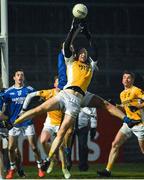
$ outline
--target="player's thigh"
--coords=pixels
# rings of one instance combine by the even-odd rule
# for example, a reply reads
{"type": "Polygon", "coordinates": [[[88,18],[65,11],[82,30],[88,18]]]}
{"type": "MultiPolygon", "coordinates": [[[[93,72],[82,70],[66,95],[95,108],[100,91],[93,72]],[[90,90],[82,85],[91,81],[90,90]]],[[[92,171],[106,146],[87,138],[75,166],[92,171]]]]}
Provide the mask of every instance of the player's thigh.
{"type": "Polygon", "coordinates": [[[116,135],[112,144],[114,145],[112,146],[120,146],[126,142],[127,140],[131,135],[127,134],[128,133],[124,128],[123,126],[122,126],[116,135]]]}
{"type": "Polygon", "coordinates": [[[8,145],[9,149],[13,149],[17,147],[18,145],[18,137],[21,133],[21,129],[16,127],[13,127],[10,131],[9,129],[8,136],[8,143],[9,141],[8,145]]]}
{"type": "Polygon", "coordinates": [[[31,125],[30,125],[26,127],[24,127],[23,131],[23,135],[26,136],[27,136],[29,143],[31,146],[36,146],[37,140],[36,133],[35,132],[35,128],[33,124],[31,125]]]}
{"type": "Polygon", "coordinates": [[[42,130],[40,137],[40,141],[41,143],[48,142],[49,141],[51,137],[51,132],[50,134],[49,130],[42,130]]]}
{"type": "Polygon", "coordinates": [[[45,112],[49,111],[58,110],[59,108],[59,100],[55,97],[53,97],[49,99],[43,103],[39,106],[38,105],[37,110],[35,107],[36,111],[40,112],[38,111],[44,111],[45,112]]]}
{"type": "Polygon", "coordinates": [[[87,106],[90,107],[103,108],[105,108],[104,98],[103,100],[100,96],[94,95],[92,95],[91,99],[88,104],[87,106]]]}
{"type": "Polygon", "coordinates": [[[63,121],[57,134],[57,136],[61,135],[59,136],[64,136],[69,128],[72,126],[73,126],[73,124],[75,120],[73,117],[67,114],[65,114],[63,121]]]}
{"type": "Polygon", "coordinates": [[[144,154],[144,124],[142,123],[138,125],[133,127],[132,129],[134,134],[135,134],[138,139],[138,142],[142,153],[144,154]]]}

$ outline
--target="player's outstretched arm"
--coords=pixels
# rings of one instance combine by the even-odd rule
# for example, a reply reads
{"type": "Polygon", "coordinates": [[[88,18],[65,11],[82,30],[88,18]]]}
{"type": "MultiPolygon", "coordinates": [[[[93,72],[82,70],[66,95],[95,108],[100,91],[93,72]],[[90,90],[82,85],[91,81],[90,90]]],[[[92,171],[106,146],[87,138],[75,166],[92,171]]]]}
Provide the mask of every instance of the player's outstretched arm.
{"type": "Polygon", "coordinates": [[[66,58],[70,58],[72,55],[71,46],[78,33],[82,30],[83,27],[81,27],[80,22],[80,20],[76,18],[73,18],[71,28],[67,36],[63,46],[64,52],[64,54],[66,58]]]}

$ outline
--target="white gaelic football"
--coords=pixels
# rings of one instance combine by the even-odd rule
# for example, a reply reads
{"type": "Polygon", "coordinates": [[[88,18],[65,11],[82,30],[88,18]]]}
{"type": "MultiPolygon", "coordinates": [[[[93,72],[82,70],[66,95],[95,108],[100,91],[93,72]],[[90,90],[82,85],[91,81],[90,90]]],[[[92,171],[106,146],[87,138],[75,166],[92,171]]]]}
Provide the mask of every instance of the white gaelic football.
{"type": "Polygon", "coordinates": [[[79,3],[80,4],[77,4],[73,7],[72,12],[72,13],[74,17],[79,19],[83,19],[87,16],[88,12],[88,10],[86,6],[86,5],[79,3]]]}

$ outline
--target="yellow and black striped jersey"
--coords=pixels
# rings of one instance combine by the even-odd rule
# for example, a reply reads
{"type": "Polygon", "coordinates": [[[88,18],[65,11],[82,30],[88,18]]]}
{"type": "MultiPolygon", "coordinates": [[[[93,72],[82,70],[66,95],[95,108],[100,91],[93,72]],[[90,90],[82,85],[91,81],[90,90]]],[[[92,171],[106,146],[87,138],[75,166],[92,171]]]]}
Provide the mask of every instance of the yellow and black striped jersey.
{"type": "Polygon", "coordinates": [[[129,107],[130,106],[136,106],[141,102],[139,101],[144,100],[144,92],[139,88],[135,86],[131,86],[133,87],[123,90],[120,94],[121,103],[122,103],[126,113],[129,118],[134,120],[138,120],[142,119],[142,114],[140,110],[138,110],[134,112],[133,113],[129,107]]]}

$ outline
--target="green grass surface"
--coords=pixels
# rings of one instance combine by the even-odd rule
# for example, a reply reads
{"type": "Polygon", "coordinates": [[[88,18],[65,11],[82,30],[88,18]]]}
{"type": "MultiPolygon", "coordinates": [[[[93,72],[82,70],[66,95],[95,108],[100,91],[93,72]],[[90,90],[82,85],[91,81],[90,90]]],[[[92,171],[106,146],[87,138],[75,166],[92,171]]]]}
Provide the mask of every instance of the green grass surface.
{"type": "MultiPolygon", "coordinates": [[[[134,163],[136,164],[116,164],[113,169],[112,174],[113,175],[109,178],[107,179],[144,179],[144,164],[138,163],[134,163]]],[[[77,166],[78,165],[74,165],[71,170],[71,179],[104,179],[97,176],[97,173],[96,173],[98,169],[100,170],[104,168],[105,166],[106,165],[94,164],[90,164],[89,170],[86,172],[80,172],[77,166]]],[[[42,179],[64,179],[60,166],[56,166],[51,174],[46,174],[46,176],[42,179]]],[[[25,170],[27,177],[26,179],[39,179],[38,175],[37,174],[37,167],[27,166],[26,165],[25,170]]],[[[19,179],[19,178],[16,174],[14,178],[19,179]]]]}

